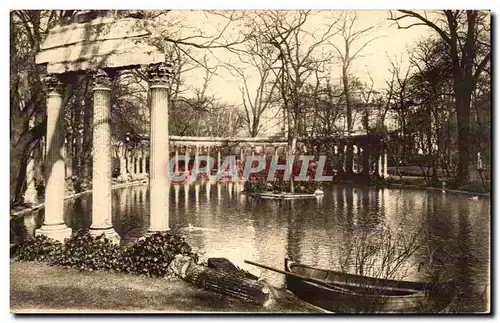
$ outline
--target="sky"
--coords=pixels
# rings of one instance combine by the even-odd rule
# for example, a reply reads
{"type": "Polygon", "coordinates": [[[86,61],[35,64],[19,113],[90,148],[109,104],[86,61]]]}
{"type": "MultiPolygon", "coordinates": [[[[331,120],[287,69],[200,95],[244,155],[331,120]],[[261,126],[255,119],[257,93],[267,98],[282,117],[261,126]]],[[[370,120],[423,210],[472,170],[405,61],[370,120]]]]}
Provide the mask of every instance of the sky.
{"type": "MultiPolygon", "coordinates": [[[[403,66],[407,65],[408,59],[407,48],[411,48],[419,39],[429,36],[432,32],[428,27],[416,26],[409,29],[399,30],[392,21],[388,21],[389,11],[364,10],[366,11],[357,11],[358,18],[355,25],[354,30],[359,30],[376,25],[377,29],[358,42],[353,44],[353,48],[357,50],[367,39],[376,38],[361,52],[362,56],[353,63],[351,72],[365,82],[369,82],[369,74],[374,79],[374,89],[382,90],[385,88],[385,83],[391,76],[389,70],[391,66],[388,58],[402,60],[403,66]]],[[[225,69],[219,68],[217,74],[213,76],[207,90],[208,94],[213,94],[224,102],[241,104],[241,96],[239,88],[242,84],[241,80],[225,69]]],[[[224,21],[212,15],[207,15],[201,11],[177,11],[170,16],[186,24],[209,33],[214,31],[217,25],[222,26],[224,21]]],[[[322,27],[330,21],[332,16],[340,15],[341,11],[321,11],[316,14],[314,20],[308,21],[307,30],[315,30],[322,27]]],[[[193,87],[202,87],[205,72],[201,69],[195,69],[185,75],[186,83],[193,87]]],[[[225,50],[217,50],[213,52],[219,61],[235,61],[237,57],[225,50]]],[[[330,74],[334,81],[340,82],[339,78],[341,74],[340,62],[333,62],[330,74]]],[[[251,91],[257,87],[258,81],[251,70],[246,70],[250,77],[249,84],[251,91]]],[[[340,35],[332,37],[332,43],[338,46],[342,46],[342,39],[340,35]]],[[[233,28],[229,33],[239,33],[238,28],[233,28]]],[[[202,55],[200,50],[197,55],[202,55]]]]}

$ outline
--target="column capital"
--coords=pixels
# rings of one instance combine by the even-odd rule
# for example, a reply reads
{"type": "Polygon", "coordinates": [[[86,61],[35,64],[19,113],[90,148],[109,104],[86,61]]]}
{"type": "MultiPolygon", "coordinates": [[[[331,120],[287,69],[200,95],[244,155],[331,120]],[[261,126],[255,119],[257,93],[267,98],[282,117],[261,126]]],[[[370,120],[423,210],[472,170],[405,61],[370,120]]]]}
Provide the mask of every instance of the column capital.
{"type": "Polygon", "coordinates": [[[59,95],[62,91],[62,83],[58,77],[52,74],[49,74],[43,78],[43,82],[46,88],[49,93],[54,92],[58,93],[59,95]]]}
{"type": "Polygon", "coordinates": [[[107,73],[102,69],[98,69],[93,71],[92,70],[93,86],[93,91],[98,90],[111,90],[111,79],[107,73]]]}
{"type": "Polygon", "coordinates": [[[173,73],[172,64],[163,62],[162,63],[152,64],[147,67],[147,75],[151,86],[169,86],[173,73]]]}

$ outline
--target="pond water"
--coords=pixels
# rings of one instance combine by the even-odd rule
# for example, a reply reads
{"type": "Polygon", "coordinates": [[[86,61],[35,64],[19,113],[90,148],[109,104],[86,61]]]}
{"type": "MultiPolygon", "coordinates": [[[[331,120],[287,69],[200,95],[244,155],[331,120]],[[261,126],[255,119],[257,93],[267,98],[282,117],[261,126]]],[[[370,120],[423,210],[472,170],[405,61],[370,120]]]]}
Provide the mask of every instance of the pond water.
{"type": "MultiPolygon", "coordinates": [[[[283,275],[245,264],[244,259],[283,269],[285,257],[310,265],[381,277],[415,280],[431,279],[437,277],[454,279],[459,287],[458,295],[450,307],[451,312],[477,312],[488,310],[490,274],[490,198],[474,199],[467,195],[437,191],[337,186],[326,189],[322,199],[286,201],[258,200],[245,196],[237,185],[225,184],[192,183],[188,185],[172,185],[170,200],[170,228],[191,226],[211,229],[185,233],[191,245],[197,249],[206,251],[204,257],[226,257],[238,266],[270,281],[273,285],[280,286],[284,283],[283,275]]],[[[124,244],[130,244],[145,233],[149,225],[149,193],[147,185],[118,189],[113,191],[113,223],[124,244]]],[[[88,228],[91,223],[91,194],[67,202],[65,208],[65,218],[67,225],[73,228],[88,228]]],[[[31,234],[43,223],[43,210],[36,214],[12,221],[10,230],[16,239],[31,234]]]]}

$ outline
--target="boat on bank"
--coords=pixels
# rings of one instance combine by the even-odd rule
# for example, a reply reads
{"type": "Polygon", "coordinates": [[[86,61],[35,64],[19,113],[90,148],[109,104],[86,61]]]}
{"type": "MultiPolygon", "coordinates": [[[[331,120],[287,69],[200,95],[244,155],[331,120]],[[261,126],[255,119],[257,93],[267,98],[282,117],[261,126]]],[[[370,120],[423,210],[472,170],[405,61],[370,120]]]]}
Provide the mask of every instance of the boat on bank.
{"type": "Polygon", "coordinates": [[[346,273],[304,265],[285,259],[285,271],[295,275],[286,275],[286,287],[299,298],[323,309],[337,313],[408,313],[439,312],[449,305],[455,295],[455,285],[451,283],[432,283],[416,282],[382,279],[346,273]],[[310,278],[311,280],[303,279],[299,277],[310,278]]]}

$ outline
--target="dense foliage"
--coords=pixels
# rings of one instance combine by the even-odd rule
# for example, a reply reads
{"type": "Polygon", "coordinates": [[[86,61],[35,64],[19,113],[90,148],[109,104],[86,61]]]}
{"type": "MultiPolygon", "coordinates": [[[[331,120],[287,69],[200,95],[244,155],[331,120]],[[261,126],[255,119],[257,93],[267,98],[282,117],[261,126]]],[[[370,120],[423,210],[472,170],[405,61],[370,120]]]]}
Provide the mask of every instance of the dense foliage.
{"type": "MultiPolygon", "coordinates": [[[[261,193],[268,192],[277,193],[290,192],[290,185],[286,182],[281,181],[264,183],[265,182],[251,182],[247,181],[245,184],[244,191],[248,193],[261,193]]],[[[315,192],[320,186],[318,182],[314,182],[300,182],[294,186],[294,193],[304,193],[311,194],[315,192]]]]}
{"type": "Polygon", "coordinates": [[[170,232],[156,233],[141,240],[132,246],[126,247],[118,246],[102,235],[94,237],[87,230],[81,230],[76,233],[63,244],[41,235],[27,241],[16,247],[11,256],[16,261],[38,261],[45,262],[50,265],[59,266],[87,271],[106,270],[125,273],[158,277],[164,277],[167,273],[168,266],[177,254],[188,255],[197,261],[198,256],[192,252],[189,245],[181,235],[170,232]]]}

